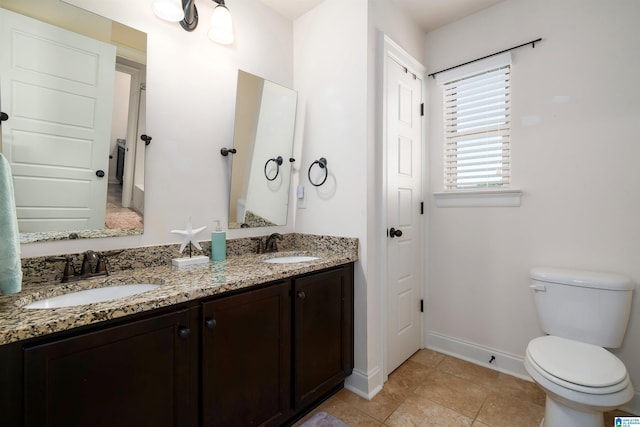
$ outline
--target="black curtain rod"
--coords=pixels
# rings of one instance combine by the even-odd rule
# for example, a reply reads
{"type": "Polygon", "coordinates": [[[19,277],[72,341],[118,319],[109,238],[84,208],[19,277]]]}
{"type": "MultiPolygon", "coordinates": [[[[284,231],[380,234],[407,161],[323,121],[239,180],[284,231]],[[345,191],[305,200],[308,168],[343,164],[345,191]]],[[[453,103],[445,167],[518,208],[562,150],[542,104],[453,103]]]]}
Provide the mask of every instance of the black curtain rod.
{"type": "Polygon", "coordinates": [[[529,45],[535,48],[535,43],[539,42],[543,39],[538,37],[538,39],[509,48],[483,57],[479,58],[445,69],[429,74],[428,76],[435,78],[435,75],[447,71],[466,65],[497,55],[529,45]]]}

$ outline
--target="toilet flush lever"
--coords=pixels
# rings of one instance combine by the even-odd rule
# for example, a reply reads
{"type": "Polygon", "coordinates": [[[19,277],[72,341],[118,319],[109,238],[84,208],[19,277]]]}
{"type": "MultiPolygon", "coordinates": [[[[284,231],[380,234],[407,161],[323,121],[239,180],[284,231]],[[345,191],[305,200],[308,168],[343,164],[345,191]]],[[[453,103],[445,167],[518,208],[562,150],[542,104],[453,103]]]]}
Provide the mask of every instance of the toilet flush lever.
{"type": "Polygon", "coordinates": [[[528,287],[534,291],[545,292],[546,292],[546,287],[543,285],[542,285],[533,284],[528,287]]]}

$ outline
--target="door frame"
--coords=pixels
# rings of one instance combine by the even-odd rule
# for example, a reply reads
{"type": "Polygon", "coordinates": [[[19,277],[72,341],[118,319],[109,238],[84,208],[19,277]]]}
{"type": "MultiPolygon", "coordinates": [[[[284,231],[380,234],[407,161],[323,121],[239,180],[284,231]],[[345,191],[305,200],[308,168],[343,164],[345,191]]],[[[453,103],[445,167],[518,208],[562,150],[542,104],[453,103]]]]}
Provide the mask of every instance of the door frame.
{"type": "MultiPolygon", "coordinates": [[[[389,375],[387,364],[387,327],[388,323],[387,314],[388,305],[387,298],[389,288],[387,277],[387,219],[388,197],[387,184],[387,152],[388,146],[387,135],[388,127],[386,122],[388,111],[387,89],[388,81],[387,69],[388,61],[394,60],[408,68],[421,80],[422,96],[424,103],[424,114],[421,119],[422,123],[422,134],[421,138],[422,148],[422,198],[424,205],[424,213],[422,220],[422,228],[421,247],[424,261],[420,272],[422,285],[421,289],[422,299],[426,300],[427,293],[426,282],[427,238],[428,213],[427,208],[428,204],[426,198],[428,185],[426,169],[428,157],[427,134],[427,81],[426,68],[384,33],[380,33],[380,39],[379,44],[382,48],[382,54],[379,63],[379,70],[381,78],[379,87],[381,103],[380,119],[381,125],[380,129],[381,133],[379,150],[379,177],[378,181],[379,195],[378,203],[379,215],[376,236],[378,252],[379,293],[380,325],[380,349],[383,371],[382,381],[386,382],[389,375]]],[[[425,313],[421,313],[421,339],[420,348],[425,348],[425,313]]]]}
{"type": "Polygon", "coordinates": [[[132,207],[134,181],[134,175],[138,142],[137,138],[139,118],[140,90],[142,79],[142,71],[139,64],[135,64],[120,58],[116,58],[116,71],[130,75],[129,100],[128,106],[126,140],[127,142],[126,149],[121,203],[123,207],[128,208],[132,207]]]}

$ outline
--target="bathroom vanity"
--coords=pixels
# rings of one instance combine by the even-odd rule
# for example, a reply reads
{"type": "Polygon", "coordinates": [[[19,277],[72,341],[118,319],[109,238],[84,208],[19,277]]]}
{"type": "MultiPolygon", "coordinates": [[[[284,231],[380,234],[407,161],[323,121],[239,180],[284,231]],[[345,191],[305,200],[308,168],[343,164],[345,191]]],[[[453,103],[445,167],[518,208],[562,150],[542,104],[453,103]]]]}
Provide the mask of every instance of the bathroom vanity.
{"type": "Polygon", "coordinates": [[[74,307],[26,311],[24,304],[41,294],[0,297],[0,398],[0,412],[3,426],[63,426],[80,425],[103,426],[142,426],[286,425],[339,389],[353,368],[353,274],[355,255],[313,252],[319,259],[305,263],[269,264],[263,261],[268,255],[248,255],[184,269],[162,266],[127,274],[115,273],[107,279],[92,280],[98,284],[149,281],[154,276],[160,285],[157,289],[120,300],[74,307]],[[19,325],[17,334],[7,323],[19,325]],[[46,324],[51,333],[41,330],[46,324]]]}

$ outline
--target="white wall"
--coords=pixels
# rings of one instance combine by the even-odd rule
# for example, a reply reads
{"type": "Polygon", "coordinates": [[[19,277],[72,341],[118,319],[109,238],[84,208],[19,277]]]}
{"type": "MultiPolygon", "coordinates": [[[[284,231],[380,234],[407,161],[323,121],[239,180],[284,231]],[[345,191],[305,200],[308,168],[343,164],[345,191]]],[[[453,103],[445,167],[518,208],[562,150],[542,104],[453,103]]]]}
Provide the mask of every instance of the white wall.
{"type": "MultiPolygon", "coordinates": [[[[528,271],[534,266],[554,266],[609,271],[625,274],[640,284],[640,166],[640,144],[637,125],[640,114],[640,87],[636,82],[640,67],[638,19],[640,12],[640,2],[633,0],[602,1],[598,0],[510,0],[426,35],[427,66],[431,72],[541,37],[542,43],[515,51],[512,72],[512,150],[513,186],[524,190],[521,208],[437,208],[430,199],[427,322],[428,331],[521,357],[530,338],[541,335],[529,289],[528,271]]],[[[430,78],[430,191],[443,190],[442,103],[441,89],[430,78]]],[[[623,348],[614,352],[624,361],[638,390],[640,386],[640,288],[635,293],[630,324],[623,348]]]]}
{"type": "MultiPolygon", "coordinates": [[[[369,0],[370,40],[370,48],[376,48],[370,51],[370,60],[379,58],[377,52],[381,52],[382,47],[377,46],[376,37],[372,32],[380,32],[388,35],[394,42],[400,46],[417,61],[423,65],[425,62],[425,33],[412,19],[410,15],[398,7],[394,1],[388,0],[369,0]]],[[[370,63],[370,70],[375,70],[375,64],[370,63]]]]}
{"type": "MultiPolygon", "coordinates": [[[[294,22],[294,86],[299,91],[296,130],[296,168],[294,183],[299,183],[305,187],[305,201],[297,203],[296,218],[296,232],[358,237],[360,246],[360,262],[356,263],[355,282],[355,376],[363,377],[366,384],[370,366],[368,344],[370,340],[369,334],[367,298],[369,291],[367,272],[367,150],[367,0],[348,1],[326,0],[318,6],[294,22]],[[329,175],[325,184],[319,187],[311,185],[307,176],[309,166],[320,157],[326,158],[329,175]]],[[[320,170],[316,164],[312,173],[313,179],[320,170]]]]}
{"type": "MultiPolygon", "coordinates": [[[[214,2],[198,2],[199,26],[193,33],[185,32],[179,24],[162,21],[153,15],[150,1],[110,0],[70,0],[69,2],[148,33],[147,80],[146,102],[147,108],[146,132],[154,138],[146,150],[145,207],[145,232],[143,236],[30,244],[22,245],[22,256],[26,257],[95,249],[100,250],[180,242],[179,236],[168,232],[172,229],[184,227],[190,215],[194,226],[207,225],[210,232],[217,218],[226,224],[228,213],[229,159],[220,155],[219,148],[232,146],[237,70],[242,69],[288,87],[293,85],[293,41],[292,22],[280,16],[256,0],[233,1],[228,4],[234,20],[236,41],[233,45],[224,46],[211,42],[206,36],[214,2]]],[[[291,213],[287,226],[253,230],[232,230],[227,234],[232,237],[293,231],[291,213]]],[[[202,233],[199,237],[204,241],[208,234],[202,233]]]]}

